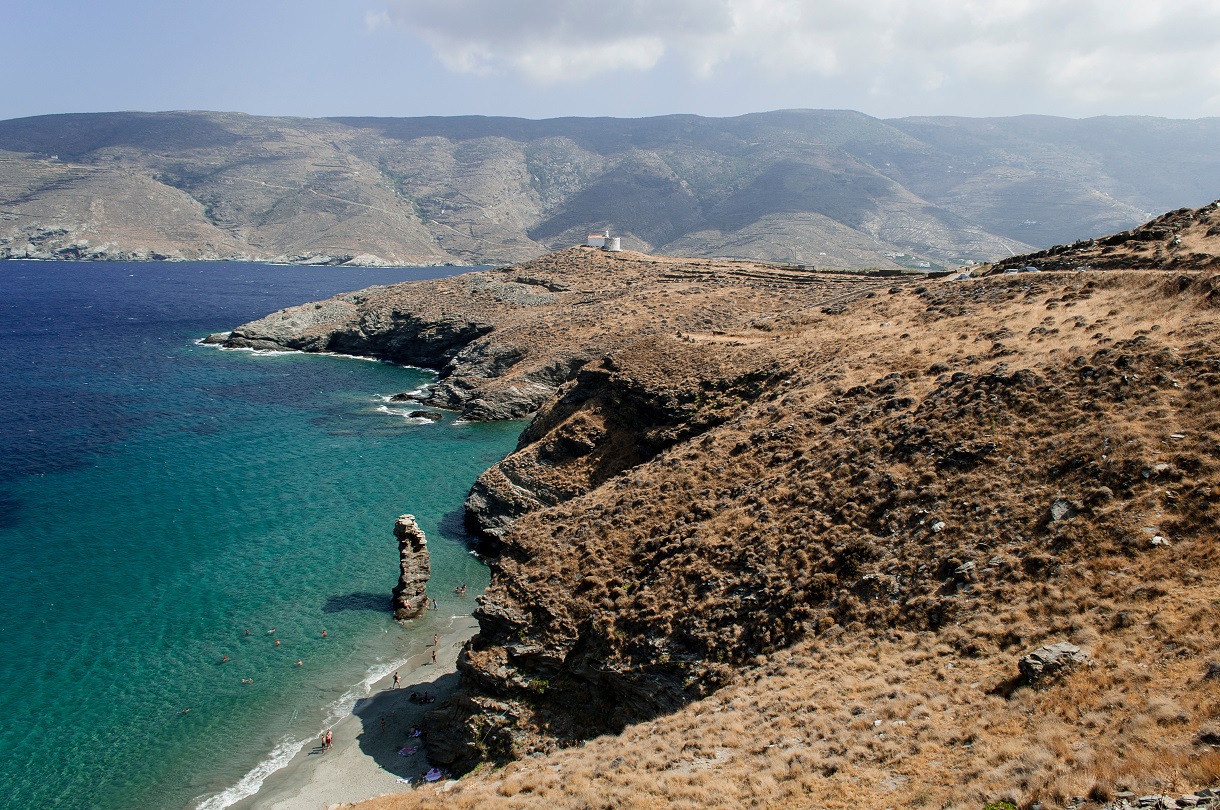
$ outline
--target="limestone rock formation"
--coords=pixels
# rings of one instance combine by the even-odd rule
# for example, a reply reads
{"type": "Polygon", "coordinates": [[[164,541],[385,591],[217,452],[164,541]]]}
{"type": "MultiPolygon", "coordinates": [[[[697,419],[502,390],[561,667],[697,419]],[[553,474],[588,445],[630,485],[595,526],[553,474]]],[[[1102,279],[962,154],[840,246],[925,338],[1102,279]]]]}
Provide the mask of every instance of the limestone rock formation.
{"type": "Polygon", "coordinates": [[[400,553],[400,578],[392,593],[392,604],[395,618],[401,620],[415,617],[424,610],[427,604],[426,588],[430,573],[430,563],[425,534],[418,526],[413,515],[405,514],[396,519],[394,534],[398,540],[400,553]]]}

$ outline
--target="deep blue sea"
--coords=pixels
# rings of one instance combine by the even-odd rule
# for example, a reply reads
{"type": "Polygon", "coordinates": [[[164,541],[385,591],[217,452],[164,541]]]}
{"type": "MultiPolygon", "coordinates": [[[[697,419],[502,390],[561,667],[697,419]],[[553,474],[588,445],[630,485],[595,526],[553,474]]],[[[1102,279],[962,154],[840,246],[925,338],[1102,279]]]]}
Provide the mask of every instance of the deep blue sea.
{"type": "Polygon", "coordinates": [[[477,475],[512,449],[522,424],[456,424],[453,416],[421,424],[387,396],[429,384],[430,372],[349,358],[282,353],[223,351],[196,341],[286,306],[372,285],[443,275],[454,270],[312,268],[226,263],[81,263],[0,261],[0,710],[0,806],[7,808],[222,808],[340,715],[380,676],[401,666],[456,615],[468,614],[487,580],[486,568],[471,554],[461,527],[462,501],[477,475]],[[389,593],[397,579],[396,516],[414,513],[429,538],[438,609],[404,628],[388,615],[389,593]],[[463,581],[472,587],[465,599],[452,592],[463,581]]]}

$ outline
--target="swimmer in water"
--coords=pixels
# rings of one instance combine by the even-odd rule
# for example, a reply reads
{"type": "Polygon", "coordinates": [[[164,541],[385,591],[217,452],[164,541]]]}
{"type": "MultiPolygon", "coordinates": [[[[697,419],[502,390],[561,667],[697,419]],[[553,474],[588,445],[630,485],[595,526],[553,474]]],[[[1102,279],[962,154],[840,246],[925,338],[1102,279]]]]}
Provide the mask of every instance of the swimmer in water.
{"type": "Polygon", "coordinates": [[[324,628],[321,633],[321,638],[326,638],[327,636],[327,632],[324,628]]]}
{"type": "Polygon", "coordinates": [[[244,678],[240,680],[244,684],[251,684],[253,683],[253,679],[251,678],[244,678]]]}
{"type": "Polygon", "coordinates": [[[267,631],[267,634],[273,634],[276,632],[276,628],[274,627],[267,631]]]}
{"type": "Polygon", "coordinates": [[[299,667],[303,666],[302,660],[298,660],[295,664],[299,667]]]}
{"type": "Polygon", "coordinates": [[[275,646],[281,646],[281,642],[277,639],[275,642],[275,646]]]}

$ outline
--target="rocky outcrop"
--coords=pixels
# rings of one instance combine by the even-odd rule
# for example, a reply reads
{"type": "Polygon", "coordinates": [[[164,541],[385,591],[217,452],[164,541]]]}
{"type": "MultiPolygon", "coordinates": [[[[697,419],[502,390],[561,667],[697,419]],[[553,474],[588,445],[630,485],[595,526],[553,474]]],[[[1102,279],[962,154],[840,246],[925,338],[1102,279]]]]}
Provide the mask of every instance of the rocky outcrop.
{"type": "Polygon", "coordinates": [[[1201,270],[1215,271],[1220,265],[1220,255],[1214,247],[1220,242],[1220,200],[1194,210],[1184,208],[1169,212],[1139,227],[1101,238],[1081,240],[1070,244],[1054,246],[1046,250],[1007,258],[995,263],[991,272],[1017,271],[1033,266],[1041,271],[1062,271],[1142,268],[1155,268],[1180,271],[1201,270]]]}
{"type": "Polygon", "coordinates": [[[504,531],[525,514],[573,499],[599,486],[625,470],[648,461],[667,448],[713,427],[725,418],[725,414],[709,405],[708,390],[736,399],[757,396],[765,387],[778,383],[782,376],[773,369],[759,373],[742,368],[758,361],[747,353],[738,353],[738,362],[725,363],[705,348],[667,341],[642,341],[628,350],[577,368],[525,430],[514,453],[479,476],[465,503],[467,529],[494,546],[504,531]],[[644,367],[650,372],[642,376],[636,373],[644,367]]]}
{"type": "Polygon", "coordinates": [[[1075,667],[1089,662],[1089,656],[1075,645],[1065,642],[1059,642],[1043,646],[1024,656],[1018,661],[1018,669],[1023,679],[1028,683],[1036,683],[1061,675],[1075,667]]]}
{"type": "Polygon", "coordinates": [[[427,585],[430,574],[430,563],[425,534],[418,526],[413,515],[405,514],[398,518],[394,527],[394,534],[398,541],[400,557],[400,578],[392,593],[391,602],[395,618],[400,620],[414,618],[427,607],[427,585]]]}
{"type": "MultiPolygon", "coordinates": [[[[743,291],[756,288],[783,295],[795,306],[866,294],[868,286],[805,273],[797,293],[785,279],[761,278],[751,262],[661,259],[628,252],[613,254],[573,247],[515,268],[379,287],[287,309],[206,339],[231,348],[332,352],[380,358],[392,362],[435,369],[438,377],[422,399],[426,404],[460,412],[464,419],[476,421],[520,419],[536,412],[592,362],[670,331],[712,334],[759,313],[772,311],[773,297],[750,298],[728,309],[711,300],[698,312],[657,303],[672,293],[702,295],[705,284],[743,291]]],[[[649,413],[674,405],[659,401],[649,404],[649,413]]],[[[674,376],[685,376],[683,368],[662,363],[674,376]]],[[[574,451],[588,439],[576,437],[568,449],[574,451]]],[[[777,327],[768,320],[764,327],[769,334],[777,327]]]]}
{"type": "Polygon", "coordinates": [[[329,352],[380,358],[390,362],[438,370],[438,379],[423,398],[427,404],[462,412],[464,418],[482,421],[522,418],[535,410],[554,390],[512,371],[529,353],[502,343],[492,334],[501,320],[493,305],[467,297],[466,285],[479,286],[478,277],[459,277],[459,281],[443,279],[340,295],[326,301],[288,308],[232,330],[226,337],[222,332],[205,339],[232,348],[329,352]]]}

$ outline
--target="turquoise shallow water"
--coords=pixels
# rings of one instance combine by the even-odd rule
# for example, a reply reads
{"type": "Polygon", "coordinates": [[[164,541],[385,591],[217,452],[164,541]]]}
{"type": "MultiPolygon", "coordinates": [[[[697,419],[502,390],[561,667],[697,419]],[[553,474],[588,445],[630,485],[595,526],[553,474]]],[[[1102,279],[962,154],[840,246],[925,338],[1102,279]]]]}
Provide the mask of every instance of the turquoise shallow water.
{"type": "Polygon", "coordinates": [[[232,789],[256,767],[287,756],[360,696],[360,685],[400,665],[453,616],[468,613],[487,580],[487,570],[469,552],[461,526],[461,503],[475,476],[512,449],[521,424],[415,423],[387,395],[427,385],[430,373],[350,358],[220,351],[195,340],[282,306],[411,275],[403,271],[345,271],[241,265],[95,265],[0,262],[0,369],[0,556],[0,631],[7,643],[0,665],[1,806],[87,808],[221,807],[240,796],[232,789]],[[393,520],[413,512],[430,538],[434,589],[441,606],[405,630],[388,616],[388,595],[397,578],[393,520]],[[472,587],[465,599],[452,592],[463,581],[472,587]]]}

